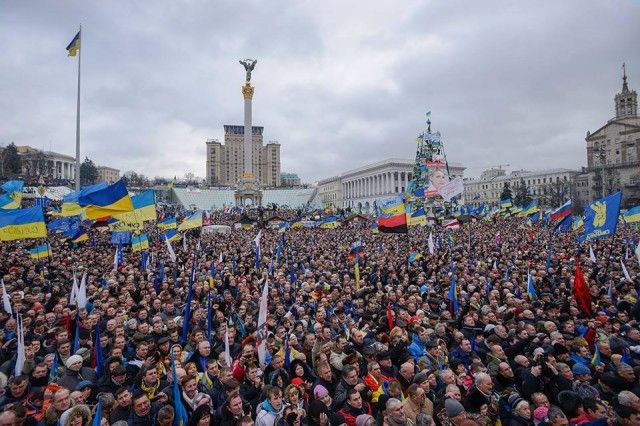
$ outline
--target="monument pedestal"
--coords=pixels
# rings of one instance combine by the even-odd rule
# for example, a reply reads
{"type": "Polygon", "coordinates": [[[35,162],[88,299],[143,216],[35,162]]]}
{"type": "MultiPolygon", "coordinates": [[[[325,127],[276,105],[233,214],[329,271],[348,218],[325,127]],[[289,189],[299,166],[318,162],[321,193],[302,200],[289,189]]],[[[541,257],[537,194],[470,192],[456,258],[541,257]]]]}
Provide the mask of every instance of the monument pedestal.
{"type": "Polygon", "coordinates": [[[235,193],[234,192],[236,207],[258,207],[262,205],[262,192],[260,188],[258,180],[251,174],[246,173],[239,181],[235,193]]]}

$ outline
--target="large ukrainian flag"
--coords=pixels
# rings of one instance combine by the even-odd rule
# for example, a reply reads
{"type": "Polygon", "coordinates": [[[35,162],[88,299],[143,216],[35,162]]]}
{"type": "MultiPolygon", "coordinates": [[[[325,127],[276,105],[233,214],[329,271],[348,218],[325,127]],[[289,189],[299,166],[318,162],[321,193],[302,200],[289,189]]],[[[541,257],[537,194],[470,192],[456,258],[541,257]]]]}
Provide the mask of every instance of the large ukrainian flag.
{"type": "Polygon", "coordinates": [[[155,197],[155,193],[152,189],[131,197],[134,209],[132,212],[124,213],[113,216],[114,219],[127,224],[143,224],[144,221],[157,220],[155,197]]]}
{"type": "Polygon", "coordinates": [[[188,217],[184,219],[184,221],[176,228],[180,231],[202,227],[203,223],[202,216],[202,211],[198,210],[188,217]]]}
{"type": "Polygon", "coordinates": [[[63,197],[63,201],[61,213],[61,217],[70,217],[79,215],[83,214],[85,209],[80,206],[78,201],[80,196],[87,195],[91,193],[108,187],[108,184],[105,182],[101,182],[96,184],[88,186],[83,188],[79,191],[75,191],[70,193],[63,197]]]}
{"type": "Polygon", "coordinates": [[[135,252],[143,250],[149,249],[149,243],[147,235],[143,233],[138,236],[135,236],[131,238],[132,251],[135,252]]]}
{"type": "Polygon", "coordinates": [[[43,238],[47,236],[47,230],[45,225],[43,212],[41,206],[31,208],[10,210],[0,212],[0,240],[7,241],[30,238],[43,238]]]}
{"type": "Polygon", "coordinates": [[[85,195],[81,194],[78,199],[78,203],[81,207],[85,207],[86,219],[97,219],[103,217],[117,215],[115,214],[130,212],[134,210],[133,204],[123,180],[119,180],[103,189],[98,190],[85,195]]]}

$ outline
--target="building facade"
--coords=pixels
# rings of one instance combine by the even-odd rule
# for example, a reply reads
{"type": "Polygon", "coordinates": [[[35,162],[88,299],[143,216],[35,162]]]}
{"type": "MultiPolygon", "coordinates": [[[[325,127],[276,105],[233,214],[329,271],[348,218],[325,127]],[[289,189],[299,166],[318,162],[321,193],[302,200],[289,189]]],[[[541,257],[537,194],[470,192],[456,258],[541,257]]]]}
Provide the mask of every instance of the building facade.
{"type": "Polygon", "coordinates": [[[316,197],[324,208],[331,207],[343,207],[343,202],[342,185],[340,176],[335,176],[319,181],[317,184],[317,197],[316,197]]]}
{"type": "Polygon", "coordinates": [[[102,182],[106,182],[111,184],[119,180],[120,176],[120,171],[117,169],[105,166],[97,166],[98,176],[98,181],[102,182]]]}
{"type": "Polygon", "coordinates": [[[37,178],[41,177],[49,179],[75,180],[75,157],[50,151],[44,151],[28,146],[17,146],[16,149],[21,158],[22,164],[22,172],[25,178],[37,178]]]}
{"type": "Polygon", "coordinates": [[[598,198],[610,193],[622,190],[623,196],[623,206],[630,207],[640,203],[640,120],[637,109],[637,92],[628,88],[626,71],[623,75],[622,91],[614,96],[615,116],[593,133],[587,132],[586,141],[588,186],[591,200],[598,198]]]}
{"type": "Polygon", "coordinates": [[[285,187],[289,187],[300,186],[301,182],[301,181],[298,175],[294,173],[286,173],[282,172],[280,176],[281,176],[281,186],[285,187]]]}
{"type": "MultiPolygon", "coordinates": [[[[206,179],[209,186],[235,186],[243,175],[244,147],[244,126],[238,125],[224,125],[224,144],[215,139],[206,140],[207,153],[206,164],[206,179]]],[[[252,164],[255,177],[262,186],[271,187],[281,187],[280,148],[280,144],[275,140],[264,145],[263,140],[263,127],[252,126],[252,147],[253,151],[252,164]]]]}
{"type": "Polygon", "coordinates": [[[574,187],[574,179],[580,172],[568,169],[555,169],[536,171],[528,171],[522,170],[514,171],[509,174],[502,168],[492,168],[482,172],[479,179],[465,179],[464,183],[465,197],[466,201],[476,207],[484,203],[490,205],[498,205],[505,183],[509,183],[513,196],[515,197],[516,188],[524,182],[532,199],[537,199],[541,207],[556,204],[558,200],[563,198],[567,200],[571,198],[574,187]]]}
{"type": "MultiPolygon", "coordinates": [[[[374,201],[395,195],[404,193],[412,177],[415,160],[407,159],[388,159],[383,161],[367,165],[345,172],[338,176],[326,179],[318,182],[318,191],[323,206],[349,207],[366,211],[370,211],[374,201]]],[[[451,178],[462,177],[465,167],[455,163],[449,163],[449,173],[451,178]]]]}

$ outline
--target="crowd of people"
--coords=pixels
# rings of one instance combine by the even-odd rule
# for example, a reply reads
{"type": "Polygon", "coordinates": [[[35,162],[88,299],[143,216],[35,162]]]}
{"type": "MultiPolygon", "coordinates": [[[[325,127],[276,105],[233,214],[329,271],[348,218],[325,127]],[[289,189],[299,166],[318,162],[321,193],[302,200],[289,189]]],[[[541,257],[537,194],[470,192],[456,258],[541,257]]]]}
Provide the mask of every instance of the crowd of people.
{"type": "MultiPolygon", "coordinates": [[[[0,425],[174,425],[180,418],[179,406],[187,411],[186,425],[320,425],[324,426],[419,425],[553,425],[640,425],[640,306],[637,302],[640,267],[634,252],[638,231],[621,223],[615,236],[579,245],[575,233],[553,234],[553,227],[526,224],[524,219],[498,217],[464,224],[458,230],[413,226],[407,234],[379,234],[368,228],[262,230],[259,256],[253,243],[258,229],[238,229],[227,235],[188,231],[186,243],[174,242],[175,263],[153,222],[145,224],[151,244],[147,265],[141,263],[142,252],[127,251],[116,269],[110,235],[104,227],[90,229],[91,239],[77,245],[50,235],[52,256],[38,261],[27,254],[33,240],[0,243],[0,269],[13,313],[0,309],[0,425]],[[591,315],[578,305],[573,289],[577,265],[584,271],[591,297],[591,315]],[[86,274],[87,304],[81,309],[71,296],[74,278],[86,274]],[[25,356],[22,371],[16,372],[18,315],[23,325],[25,356]],[[267,325],[257,329],[263,285],[268,285],[267,325]],[[361,240],[362,247],[355,257],[351,246],[361,240]],[[187,326],[183,328],[187,302],[191,302],[187,326]],[[260,345],[265,349],[264,363],[257,354],[260,345]],[[429,234],[434,242],[433,254],[429,251],[429,234]],[[97,343],[103,356],[98,366],[97,343]],[[632,278],[626,280],[623,263],[632,278]]],[[[240,219],[238,214],[217,212],[214,221],[232,223],[240,219]]]]}

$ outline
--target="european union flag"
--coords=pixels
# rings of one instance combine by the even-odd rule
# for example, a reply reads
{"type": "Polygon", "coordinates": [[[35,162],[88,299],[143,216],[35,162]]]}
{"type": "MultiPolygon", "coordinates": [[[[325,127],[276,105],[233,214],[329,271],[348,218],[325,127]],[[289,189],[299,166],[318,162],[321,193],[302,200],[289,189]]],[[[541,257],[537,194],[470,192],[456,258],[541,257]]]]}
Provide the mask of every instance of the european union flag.
{"type": "Polygon", "coordinates": [[[604,237],[615,235],[620,210],[621,196],[621,191],[592,202],[585,211],[584,218],[584,233],[577,239],[581,242],[595,240],[604,237]]]}

